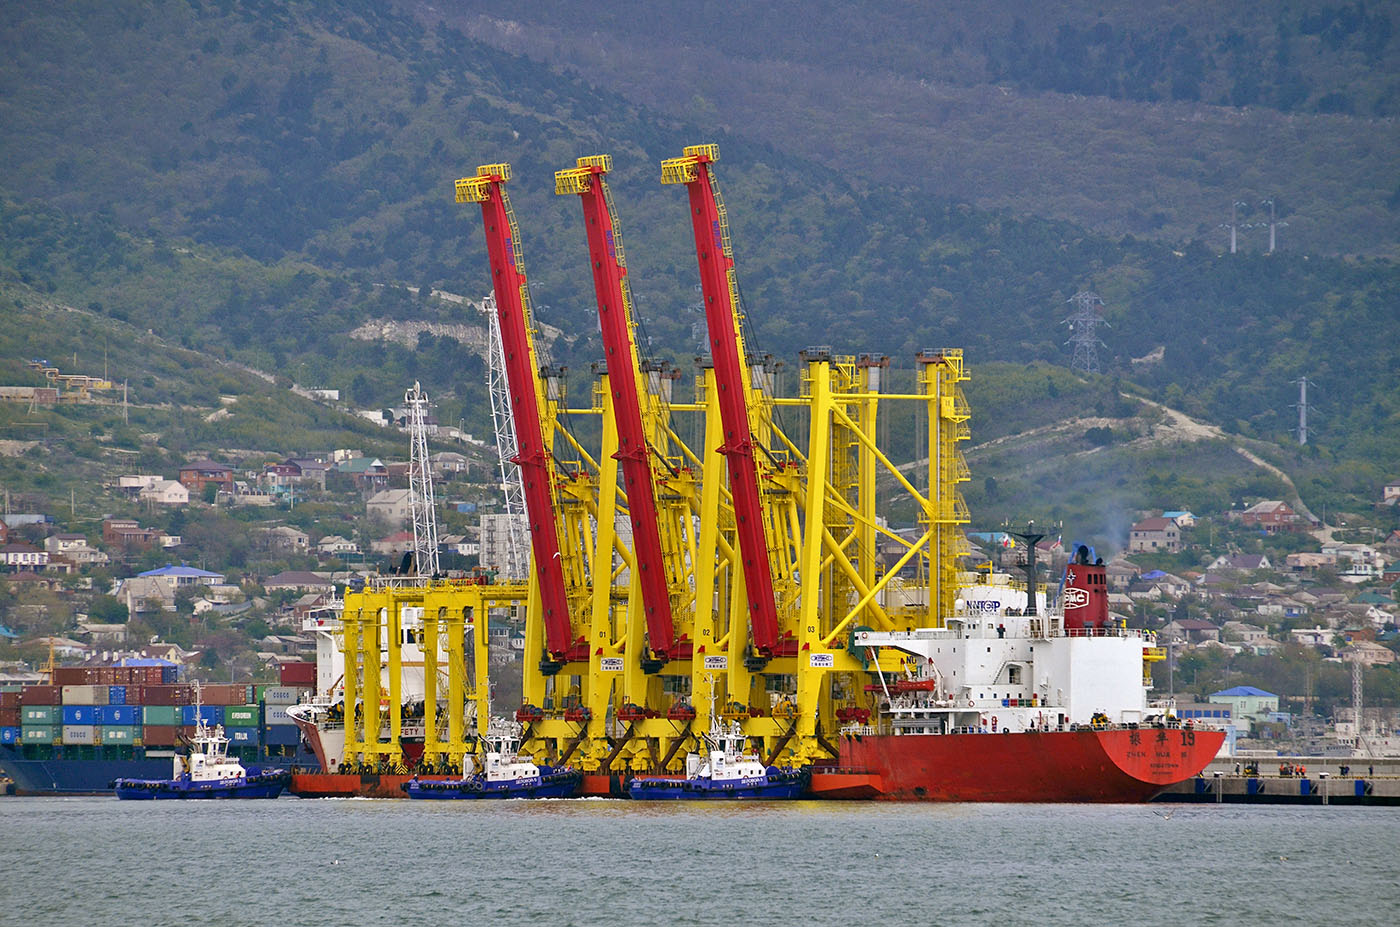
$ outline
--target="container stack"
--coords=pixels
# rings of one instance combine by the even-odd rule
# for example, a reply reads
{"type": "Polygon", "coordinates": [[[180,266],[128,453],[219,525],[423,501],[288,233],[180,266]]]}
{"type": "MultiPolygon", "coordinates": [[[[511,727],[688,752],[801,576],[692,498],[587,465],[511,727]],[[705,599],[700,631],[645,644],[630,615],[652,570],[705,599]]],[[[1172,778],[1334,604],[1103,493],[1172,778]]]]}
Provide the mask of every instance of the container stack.
{"type": "Polygon", "coordinates": [[[179,682],[177,666],[86,666],[54,668],[51,684],[26,686],[16,691],[0,691],[0,744],[21,747],[142,747],[155,750],[172,749],[193,736],[200,718],[207,726],[223,725],[233,748],[247,758],[255,758],[268,746],[272,755],[294,754],[300,735],[286,710],[312,691],[309,685],[201,684],[196,707],[196,686],[179,682]]]}

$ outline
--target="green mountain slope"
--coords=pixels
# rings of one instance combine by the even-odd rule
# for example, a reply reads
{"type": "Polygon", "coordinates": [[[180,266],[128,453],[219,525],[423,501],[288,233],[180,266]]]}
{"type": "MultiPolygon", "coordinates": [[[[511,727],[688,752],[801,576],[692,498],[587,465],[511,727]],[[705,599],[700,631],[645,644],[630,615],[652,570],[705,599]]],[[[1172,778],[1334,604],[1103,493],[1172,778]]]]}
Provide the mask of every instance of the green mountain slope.
{"type": "MultiPolygon", "coordinates": [[[[414,377],[451,403],[440,415],[484,428],[482,367],[472,351],[432,334],[409,347],[348,338],[363,323],[388,319],[479,324],[463,306],[409,295],[406,286],[480,296],[488,279],[478,216],[451,203],[451,181],[480,163],[507,160],[517,169],[512,189],[541,320],[564,331],[554,354],[580,372],[599,354],[578,205],[553,195],[552,173],[582,154],[608,151],[648,353],[688,365],[694,350],[694,265],[682,196],[657,184],[657,162],[688,143],[717,139],[753,347],[785,357],[811,343],[889,354],[906,369],[917,349],[962,345],[972,363],[1065,363],[1065,299],[1082,288],[1096,289],[1106,300],[1106,380],[1080,394],[1089,406],[1129,385],[1246,436],[1285,442],[1293,379],[1304,374],[1319,382],[1331,407],[1308,464],[1349,473],[1346,491],[1367,495],[1400,450],[1400,374],[1394,367],[1400,273],[1390,261],[1306,258],[1294,252],[1224,256],[1199,243],[1177,248],[1145,239],[1105,237],[1066,222],[973,207],[910,183],[881,183],[857,160],[835,171],[798,145],[786,150],[650,109],[580,79],[373,3],[161,3],[19,8],[0,40],[0,117],[12,130],[0,137],[0,279],[153,331],[168,342],[278,372],[303,384],[347,389],[360,404],[391,404],[414,377]]],[[[755,111],[751,118],[792,119],[800,104],[755,111]]],[[[21,311],[12,300],[0,305],[7,319],[21,311]]]]}

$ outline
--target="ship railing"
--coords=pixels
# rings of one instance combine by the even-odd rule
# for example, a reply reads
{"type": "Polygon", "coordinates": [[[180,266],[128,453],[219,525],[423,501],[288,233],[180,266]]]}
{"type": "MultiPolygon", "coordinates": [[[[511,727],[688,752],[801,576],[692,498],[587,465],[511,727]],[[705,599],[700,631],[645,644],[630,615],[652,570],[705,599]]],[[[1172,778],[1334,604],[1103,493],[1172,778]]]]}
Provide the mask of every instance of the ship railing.
{"type": "Polygon", "coordinates": [[[1150,639],[1155,640],[1155,633],[1144,629],[1109,626],[1111,627],[1089,627],[1068,629],[1064,631],[1065,636],[1072,637],[1109,637],[1150,639]]]}

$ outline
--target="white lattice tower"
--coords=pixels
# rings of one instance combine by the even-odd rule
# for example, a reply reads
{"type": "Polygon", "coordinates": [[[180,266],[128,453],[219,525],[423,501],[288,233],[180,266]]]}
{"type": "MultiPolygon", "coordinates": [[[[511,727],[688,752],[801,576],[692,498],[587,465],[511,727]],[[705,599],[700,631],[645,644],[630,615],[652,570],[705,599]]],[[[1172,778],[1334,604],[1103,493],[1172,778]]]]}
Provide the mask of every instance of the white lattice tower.
{"type": "Polygon", "coordinates": [[[435,502],[427,444],[427,421],[428,399],[416,380],[413,387],[405,392],[405,403],[409,418],[410,449],[409,485],[414,544],[414,569],[418,576],[433,576],[440,573],[438,532],[435,514],[435,502]]]}
{"type": "Polygon", "coordinates": [[[1086,373],[1096,374],[1100,372],[1097,349],[1100,345],[1106,347],[1097,335],[1097,326],[1110,324],[1099,315],[1099,309],[1103,304],[1103,300],[1092,292],[1082,291],[1067,300],[1077,307],[1071,316],[1062,322],[1070,327],[1071,337],[1066,343],[1073,345],[1071,367],[1086,373]]]}
{"type": "Polygon", "coordinates": [[[527,541],[524,493],[519,470],[514,461],[517,454],[517,444],[513,422],[511,400],[506,375],[504,351],[493,294],[483,300],[483,310],[488,318],[489,391],[501,482],[506,514],[505,550],[503,561],[497,565],[501,578],[524,579],[527,574],[529,545],[527,541]]]}

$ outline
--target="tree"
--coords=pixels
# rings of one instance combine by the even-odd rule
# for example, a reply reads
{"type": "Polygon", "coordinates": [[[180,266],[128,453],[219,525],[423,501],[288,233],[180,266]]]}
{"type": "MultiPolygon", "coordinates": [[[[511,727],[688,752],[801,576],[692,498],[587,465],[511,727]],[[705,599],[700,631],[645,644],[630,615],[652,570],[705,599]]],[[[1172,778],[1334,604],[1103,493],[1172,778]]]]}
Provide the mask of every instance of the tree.
{"type": "Polygon", "coordinates": [[[127,606],[111,595],[99,595],[93,599],[88,608],[89,619],[95,623],[108,624],[127,623],[129,616],[129,611],[127,606]]]}

